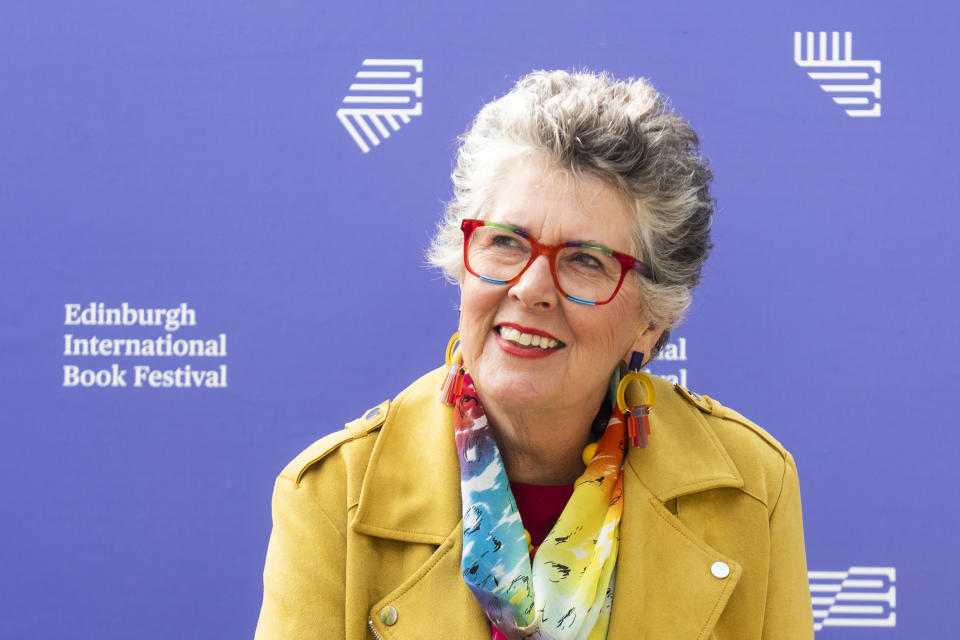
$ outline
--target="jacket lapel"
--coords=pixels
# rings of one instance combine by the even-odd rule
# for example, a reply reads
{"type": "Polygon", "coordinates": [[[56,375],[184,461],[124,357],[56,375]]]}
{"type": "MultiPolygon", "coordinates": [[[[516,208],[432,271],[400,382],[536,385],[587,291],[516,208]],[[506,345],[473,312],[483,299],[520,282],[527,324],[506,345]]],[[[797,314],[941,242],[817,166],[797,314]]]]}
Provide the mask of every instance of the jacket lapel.
{"type": "Polygon", "coordinates": [[[461,575],[462,527],[459,464],[452,425],[452,409],[439,402],[440,370],[423,378],[394,401],[374,448],[360,494],[358,509],[352,525],[355,531],[368,535],[411,543],[438,545],[427,561],[393,591],[371,607],[371,613],[392,605],[400,613],[395,624],[386,628],[375,614],[370,616],[378,633],[385,638],[443,637],[470,640],[490,640],[490,624],[461,575]]]}
{"type": "Polygon", "coordinates": [[[356,531],[370,535],[408,542],[418,542],[439,545],[445,541],[461,519],[459,464],[452,425],[452,409],[438,401],[442,371],[437,370],[422,378],[403,393],[391,404],[388,416],[375,444],[360,493],[358,509],[352,525],[356,531]]]}
{"type": "MultiPolygon", "coordinates": [[[[620,526],[620,542],[614,600],[609,637],[682,640],[708,638],[742,573],[741,565],[716,551],[689,530],[664,506],[665,502],[682,495],[722,487],[740,487],[744,484],[741,475],[701,413],[665,382],[656,378],[657,399],[651,418],[650,445],[645,449],[629,448],[624,470],[624,510],[620,526]],[[723,562],[730,572],[723,577],[714,576],[714,565],[723,562]]],[[[723,576],[722,566],[715,571],[723,576]]]]}

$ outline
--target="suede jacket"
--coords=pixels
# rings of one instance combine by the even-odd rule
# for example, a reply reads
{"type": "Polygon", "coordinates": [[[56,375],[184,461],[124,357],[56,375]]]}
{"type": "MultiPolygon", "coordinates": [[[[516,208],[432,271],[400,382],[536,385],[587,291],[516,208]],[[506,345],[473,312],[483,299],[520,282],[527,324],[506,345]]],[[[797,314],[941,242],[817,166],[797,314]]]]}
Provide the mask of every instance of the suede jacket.
{"type": "MultiPolygon", "coordinates": [[[[491,626],[460,575],[462,533],[459,468],[452,426],[452,409],[438,401],[443,372],[439,369],[421,378],[395,398],[371,409],[340,432],[322,438],[294,459],[277,478],[273,500],[273,525],[264,572],[264,597],[256,634],[257,640],[424,639],[490,640],[491,626]]],[[[624,470],[624,500],[614,597],[608,639],[639,640],[803,640],[813,638],[813,622],[806,567],[797,472],[791,455],[765,431],[721,404],[654,377],[656,388],[649,447],[628,449],[624,470]]]]}

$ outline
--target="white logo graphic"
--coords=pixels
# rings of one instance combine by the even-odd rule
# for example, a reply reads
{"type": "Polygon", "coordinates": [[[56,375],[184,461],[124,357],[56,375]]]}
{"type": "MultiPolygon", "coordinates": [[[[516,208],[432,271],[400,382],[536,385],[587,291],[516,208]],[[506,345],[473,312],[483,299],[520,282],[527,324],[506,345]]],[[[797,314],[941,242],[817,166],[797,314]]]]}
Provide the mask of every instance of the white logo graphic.
{"type": "Polygon", "coordinates": [[[399,130],[398,118],[404,124],[410,123],[410,117],[422,115],[422,79],[423,61],[419,59],[365,59],[355,77],[359,81],[350,85],[348,94],[343,98],[343,107],[337,110],[337,117],[360,148],[366,154],[372,146],[379,145],[381,138],[389,138],[391,131],[399,130]],[[418,99],[414,104],[414,97],[418,99]]]}
{"type": "Polygon", "coordinates": [[[880,60],[854,60],[852,49],[852,32],[844,32],[842,47],[839,32],[831,32],[829,42],[827,32],[805,32],[805,43],[802,32],[794,32],[794,55],[796,64],[801,67],[817,69],[808,71],[810,78],[820,82],[820,87],[829,94],[844,94],[832,96],[837,104],[847,107],[845,111],[850,117],[879,117],[881,113],[880,99],[881,95],[880,60]]]}
{"type": "Polygon", "coordinates": [[[819,631],[825,626],[862,627],[896,627],[896,606],[895,567],[852,567],[845,571],[809,571],[808,576],[812,599],[815,631],[819,631]]]}

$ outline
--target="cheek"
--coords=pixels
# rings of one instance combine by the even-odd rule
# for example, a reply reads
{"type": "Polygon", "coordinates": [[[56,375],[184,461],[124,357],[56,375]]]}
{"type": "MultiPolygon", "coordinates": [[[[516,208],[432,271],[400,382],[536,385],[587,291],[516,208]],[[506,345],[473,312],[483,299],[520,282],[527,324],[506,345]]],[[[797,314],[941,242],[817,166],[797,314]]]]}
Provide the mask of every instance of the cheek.
{"type": "Polygon", "coordinates": [[[483,287],[473,282],[464,282],[461,286],[460,317],[459,328],[461,335],[461,343],[465,356],[475,354],[480,350],[487,333],[492,327],[492,320],[501,294],[493,287],[483,287]]]}
{"type": "Polygon", "coordinates": [[[468,328],[475,326],[485,314],[485,310],[489,306],[486,302],[482,290],[478,290],[474,284],[466,284],[461,288],[460,315],[461,326],[468,328]]]}
{"type": "Polygon", "coordinates": [[[639,328],[644,321],[635,304],[626,304],[626,300],[619,304],[611,303],[608,308],[591,308],[586,310],[596,315],[586,317],[581,313],[576,316],[586,346],[593,352],[593,357],[609,360],[611,365],[630,353],[639,333],[639,328]]]}
{"type": "Polygon", "coordinates": [[[606,308],[600,313],[596,313],[601,309],[580,306],[579,308],[567,308],[565,314],[567,322],[576,340],[581,356],[595,358],[612,350],[616,342],[618,322],[614,319],[614,314],[608,314],[606,308]]]}

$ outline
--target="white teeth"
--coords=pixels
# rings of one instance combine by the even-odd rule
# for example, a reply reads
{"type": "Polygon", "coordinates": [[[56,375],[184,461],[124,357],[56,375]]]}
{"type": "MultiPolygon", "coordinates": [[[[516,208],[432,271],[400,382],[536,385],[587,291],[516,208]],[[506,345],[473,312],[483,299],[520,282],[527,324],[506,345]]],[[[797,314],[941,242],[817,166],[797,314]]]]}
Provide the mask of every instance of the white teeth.
{"type": "Polygon", "coordinates": [[[524,346],[536,346],[545,349],[553,349],[557,347],[559,343],[557,340],[538,335],[523,333],[516,329],[511,327],[501,327],[500,334],[502,338],[511,342],[524,346]]]}

